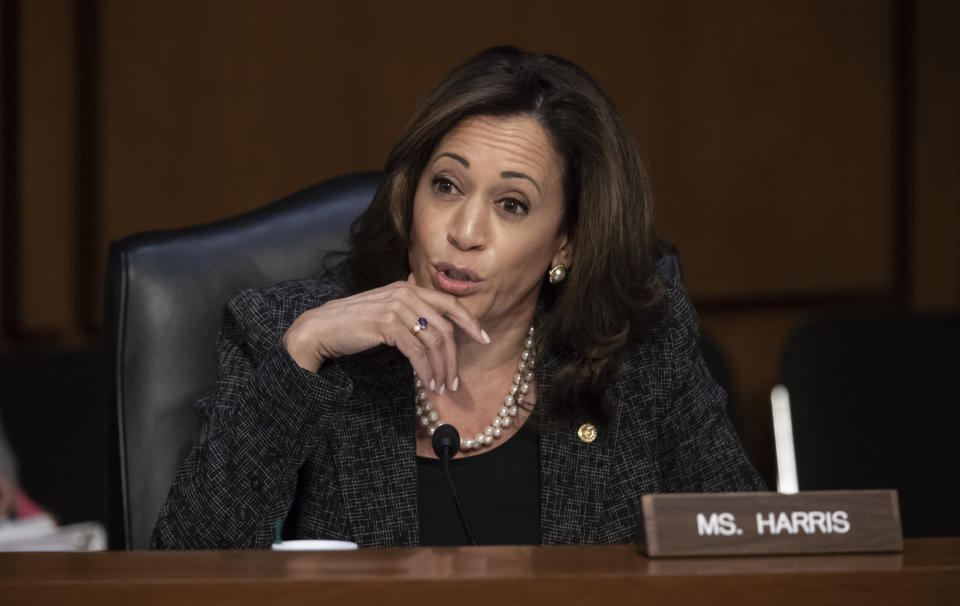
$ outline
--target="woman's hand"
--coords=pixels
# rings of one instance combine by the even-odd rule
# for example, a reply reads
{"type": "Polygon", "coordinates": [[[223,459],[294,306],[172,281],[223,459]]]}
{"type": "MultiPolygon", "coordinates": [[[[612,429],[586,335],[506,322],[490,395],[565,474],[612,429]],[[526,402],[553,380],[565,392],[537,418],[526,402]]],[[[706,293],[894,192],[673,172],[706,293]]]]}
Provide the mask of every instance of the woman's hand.
{"type": "Polygon", "coordinates": [[[454,321],[468,336],[481,343],[489,343],[489,338],[477,321],[454,296],[417,286],[411,273],[405,282],[397,282],[349,297],[335,300],[305,312],[297,318],[284,335],[283,342],[291,357],[304,369],[316,373],[324,360],[360,352],[382,344],[398,348],[410,361],[415,371],[433,391],[441,394],[447,385],[456,390],[458,386],[457,356],[454,337],[454,321]],[[428,328],[417,335],[411,330],[421,317],[427,320],[428,328]]]}

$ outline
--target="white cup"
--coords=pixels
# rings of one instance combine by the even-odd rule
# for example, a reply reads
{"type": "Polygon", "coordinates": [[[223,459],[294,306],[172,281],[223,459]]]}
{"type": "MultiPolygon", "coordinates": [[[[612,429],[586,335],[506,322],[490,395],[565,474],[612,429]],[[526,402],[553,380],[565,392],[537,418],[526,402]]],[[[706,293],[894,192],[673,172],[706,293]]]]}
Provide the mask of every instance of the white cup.
{"type": "Polygon", "coordinates": [[[272,550],[287,551],[317,551],[340,550],[354,550],[358,549],[358,545],[354,542],[330,540],[292,540],[279,543],[275,543],[271,545],[272,550]]]}

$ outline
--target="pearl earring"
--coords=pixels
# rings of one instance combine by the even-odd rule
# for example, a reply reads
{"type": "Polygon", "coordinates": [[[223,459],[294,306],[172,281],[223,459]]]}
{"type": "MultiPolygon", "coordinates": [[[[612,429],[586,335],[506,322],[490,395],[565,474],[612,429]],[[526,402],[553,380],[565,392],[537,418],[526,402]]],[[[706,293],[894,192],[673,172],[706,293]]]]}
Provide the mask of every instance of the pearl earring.
{"type": "Polygon", "coordinates": [[[548,275],[549,282],[552,284],[557,284],[563,281],[567,274],[567,267],[563,264],[557,264],[549,270],[548,275]]]}

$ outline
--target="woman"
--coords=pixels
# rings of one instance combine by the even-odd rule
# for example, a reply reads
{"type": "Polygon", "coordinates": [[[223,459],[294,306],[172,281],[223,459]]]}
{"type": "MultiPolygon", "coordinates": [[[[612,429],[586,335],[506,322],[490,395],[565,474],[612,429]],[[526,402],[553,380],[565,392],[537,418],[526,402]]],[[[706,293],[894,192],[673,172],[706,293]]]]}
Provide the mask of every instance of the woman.
{"type": "Polygon", "coordinates": [[[348,259],[322,276],[240,293],[227,304],[220,336],[220,376],[213,391],[196,404],[203,425],[197,443],[178,474],[153,535],[155,547],[263,547],[271,543],[275,521],[285,519],[286,532],[297,537],[350,540],[366,546],[467,543],[430,442],[439,424],[453,424],[464,438],[452,465],[467,516],[480,543],[607,543],[632,541],[640,523],[640,495],[652,492],[760,490],[764,485],[745,457],[724,411],[724,394],[711,379],[698,352],[697,318],[677,275],[658,277],[647,179],[635,147],[611,101],[584,71],[563,59],[502,47],[486,50],[458,67],[423,100],[387,161],[382,181],[369,208],[354,222],[348,259]]]}

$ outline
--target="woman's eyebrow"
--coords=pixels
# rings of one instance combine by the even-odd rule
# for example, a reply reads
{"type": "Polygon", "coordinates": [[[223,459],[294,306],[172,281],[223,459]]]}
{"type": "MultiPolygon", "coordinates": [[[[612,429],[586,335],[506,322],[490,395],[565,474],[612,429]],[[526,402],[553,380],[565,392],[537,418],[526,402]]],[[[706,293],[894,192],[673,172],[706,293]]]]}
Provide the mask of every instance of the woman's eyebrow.
{"type": "Polygon", "coordinates": [[[470,165],[468,161],[463,157],[457,154],[448,152],[443,152],[445,153],[438,154],[435,160],[439,158],[444,156],[449,157],[461,163],[464,167],[469,169],[470,165]]]}
{"type": "Polygon", "coordinates": [[[529,176],[523,173],[512,171],[502,171],[501,174],[501,178],[507,179],[510,178],[521,178],[529,180],[535,187],[540,195],[542,195],[542,193],[539,186],[535,180],[529,176]]]}
{"type": "MultiPolygon", "coordinates": [[[[507,179],[512,178],[522,178],[530,181],[542,196],[542,192],[536,181],[531,177],[523,173],[514,171],[503,171],[501,174],[501,178],[507,179]]],[[[457,161],[466,168],[470,169],[470,164],[467,159],[457,154],[450,152],[444,152],[437,155],[434,161],[442,157],[448,157],[457,161]]]]}

